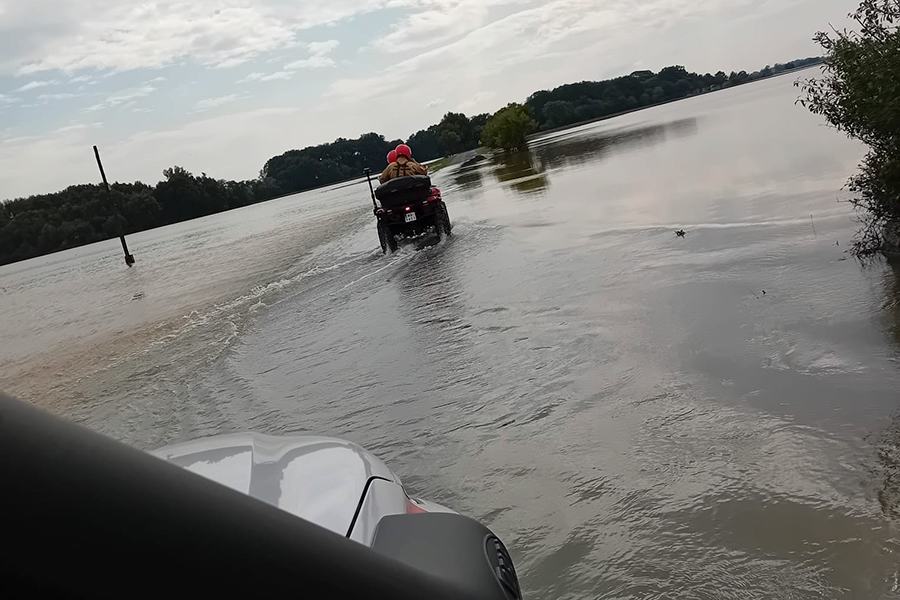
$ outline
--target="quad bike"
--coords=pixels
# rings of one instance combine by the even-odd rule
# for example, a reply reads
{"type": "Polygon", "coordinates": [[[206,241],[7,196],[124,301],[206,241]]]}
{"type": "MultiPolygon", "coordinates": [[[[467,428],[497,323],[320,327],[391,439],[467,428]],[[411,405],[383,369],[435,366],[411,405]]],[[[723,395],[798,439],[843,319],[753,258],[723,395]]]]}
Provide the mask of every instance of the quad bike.
{"type": "Polygon", "coordinates": [[[439,239],[452,234],[452,227],[446,205],[438,188],[432,186],[430,178],[426,175],[419,175],[397,178],[380,185],[377,189],[373,188],[370,172],[368,168],[365,172],[370,189],[376,218],[379,241],[383,252],[396,251],[400,239],[409,239],[418,237],[432,231],[439,239]]]}
{"type": "Polygon", "coordinates": [[[444,507],[409,495],[400,478],[375,456],[349,441],[318,437],[274,437],[249,433],[201,439],[159,449],[151,456],[0,394],[0,479],[3,483],[4,555],[0,568],[7,597],[93,598],[238,597],[387,598],[395,600],[522,600],[521,591],[510,554],[497,536],[484,525],[444,507]]]}

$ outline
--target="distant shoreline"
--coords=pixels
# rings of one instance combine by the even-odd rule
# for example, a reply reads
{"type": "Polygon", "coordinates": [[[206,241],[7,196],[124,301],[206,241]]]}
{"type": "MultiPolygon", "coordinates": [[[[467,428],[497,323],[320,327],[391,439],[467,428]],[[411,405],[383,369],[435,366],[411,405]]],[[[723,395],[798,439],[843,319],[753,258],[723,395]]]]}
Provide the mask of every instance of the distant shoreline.
{"type": "MultiPolygon", "coordinates": [[[[93,183],[71,185],[60,191],[3,201],[0,221],[4,234],[0,244],[0,264],[9,264],[70,249],[113,237],[117,230],[130,234],[308,192],[337,189],[363,184],[359,202],[368,204],[362,167],[385,164],[382,151],[390,146],[383,135],[372,132],[352,141],[340,138],[334,142],[286,152],[267,161],[258,179],[235,181],[195,175],[178,165],[163,171],[164,179],[152,186],[141,182],[113,184],[112,190],[117,210],[113,210],[100,185],[93,183]],[[346,178],[324,183],[336,175],[346,178]]],[[[660,71],[661,81],[655,84],[653,71],[638,71],[612,80],[580,82],[534,93],[539,96],[532,107],[537,123],[543,127],[578,116],[596,115],[608,109],[634,107],[598,117],[547,129],[527,137],[531,143],[557,133],[725,89],[721,86],[736,87],[821,65],[821,57],[797,59],[805,65],[788,69],[782,63],[750,74],[732,72],[730,78],[720,71],[716,76],[687,72],[683,66],[668,67],[660,71]],[[672,99],[635,107],[639,101],[667,97],[672,99]],[[551,118],[544,109],[553,104],[555,109],[551,118]],[[599,99],[607,91],[613,99],[599,99]]],[[[420,159],[431,158],[448,146],[475,148],[426,162],[434,173],[464,162],[475,154],[489,154],[479,147],[479,127],[486,126],[487,113],[470,119],[461,113],[448,113],[440,123],[407,139],[419,149],[420,159]],[[437,132],[441,127],[460,138],[456,143],[439,143],[437,132]]]]}
{"type": "MultiPolygon", "coordinates": [[[[821,62],[816,64],[790,69],[765,77],[758,78],[743,84],[706,91],[676,99],[669,100],[571,124],[530,134],[527,138],[529,142],[540,139],[544,136],[594,123],[613,119],[630,114],[719,92],[749,86],[761,82],[821,66],[821,62]]],[[[460,156],[472,154],[485,149],[481,147],[473,150],[469,150],[422,163],[428,166],[433,165],[437,167],[432,174],[465,161],[457,160],[460,156]]],[[[311,192],[334,186],[347,187],[358,184],[361,176],[364,181],[364,175],[338,182],[289,194],[266,200],[266,202],[304,193],[311,192]]],[[[377,174],[373,171],[373,179],[377,182],[377,174]]]]}
{"type": "MultiPolygon", "coordinates": [[[[534,133],[528,136],[528,142],[538,140],[545,136],[590,124],[614,119],[626,115],[715,93],[738,88],[746,87],[754,84],[821,66],[820,63],[787,70],[769,76],[756,79],[743,84],[702,92],[681,98],[673,99],[612,114],[534,133]]],[[[309,192],[313,192],[332,187],[337,188],[349,187],[365,183],[364,173],[359,176],[314,188],[287,194],[264,201],[268,202],[309,192]]],[[[484,148],[479,148],[474,150],[469,150],[423,163],[427,166],[436,164],[437,168],[430,173],[436,173],[462,162],[455,159],[460,156],[475,153],[484,148]]],[[[377,182],[378,173],[372,172],[373,183],[377,182]]]]}
{"type": "Polygon", "coordinates": [[[641,111],[715,93],[737,88],[744,87],[793,73],[796,73],[816,67],[820,67],[822,63],[815,64],[786,70],[766,77],[762,77],[742,84],[701,92],[680,98],[673,99],[632,109],[601,117],[586,120],[575,123],[530,134],[527,138],[529,142],[539,139],[547,135],[593,123],[604,121],[641,111]]]}

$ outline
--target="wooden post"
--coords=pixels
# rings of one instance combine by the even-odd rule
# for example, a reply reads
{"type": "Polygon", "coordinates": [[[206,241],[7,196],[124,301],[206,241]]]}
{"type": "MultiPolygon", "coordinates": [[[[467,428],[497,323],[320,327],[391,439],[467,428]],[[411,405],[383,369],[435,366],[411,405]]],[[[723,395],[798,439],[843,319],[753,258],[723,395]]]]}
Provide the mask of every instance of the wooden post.
{"type": "Polygon", "coordinates": [[[93,149],[106,191],[109,202],[115,212],[118,226],[119,235],[125,258],[126,266],[131,267],[135,262],[135,258],[129,252],[125,238],[122,223],[122,218],[118,208],[112,198],[111,192],[100,157],[98,147],[95,145],[93,149]]]}

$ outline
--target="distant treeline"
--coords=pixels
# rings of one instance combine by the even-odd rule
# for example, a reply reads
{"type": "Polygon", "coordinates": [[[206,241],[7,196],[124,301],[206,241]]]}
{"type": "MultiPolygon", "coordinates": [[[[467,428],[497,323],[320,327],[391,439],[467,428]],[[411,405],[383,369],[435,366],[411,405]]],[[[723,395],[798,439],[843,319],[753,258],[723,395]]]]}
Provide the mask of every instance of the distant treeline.
{"type": "MultiPolygon", "coordinates": [[[[289,151],[268,160],[257,179],[246,181],[215,180],[204,173],[197,177],[178,166],[163,171],[164,179],[154,186],[141,183],[112,185],[112,199],[107,198],[101,185],[74,185],[62,191],[6,201],[0,207],[0,265],[118,236],[119,223],[113,206],[118,206],[124,233],[132,233],[244,206],[282,196],[344,181],[358,176],[366,165],[377,171],[384,167],[386,154],[401,141],[389,141],[377,133],[368,133],[357,139],[339,139],[331,143],[289,151]]],[[[810,58],[764,68],[754,73],[739,72],[698,75],[680,66],[666,67],[659,72],[641,71],[607,81],[573,83],[530,95],[525,104],[542,131],[741,84],[821,62],[821,58],[810,58]]],[[[411,135],[407,141],[419,161],[428,161],[479,147],[483,130],[491,115],[481,114],[470,118],[463,114],[450,112],[437,124],[411,135]]]]}
{"type": "Polygon", "coordinates": [[[62,191],[9,201],[0,205],[0,265],[67,249],[117,236],[119,231],[113,203],[120,209],[124,233],[132,233],[244,206],[276,197],[282,192],[272,181],[263,179],[237,182],[212,179],[205,174],[197,177],[177,166],[163,171],[164,180],[153,186],[138,182],[132,184],[114,183],[110,199],[101,185],[89,184],[71,186],[62,191]]]}
{"type": "Polygon", "coordinates": [[[782,73],[789,70],[821,63],[822,58],[809,58],[768,67],[750,74],[745,71],[701,75],[689,72],[682,66],[665,67],[658,74],[651,71],[637,71],[627,76],[599,82],[588,81],[564,85],[549,91],[540,91],[531,95],[526,102],[541,131],[601,118],[635,109],[747,83],[782,73]]]}

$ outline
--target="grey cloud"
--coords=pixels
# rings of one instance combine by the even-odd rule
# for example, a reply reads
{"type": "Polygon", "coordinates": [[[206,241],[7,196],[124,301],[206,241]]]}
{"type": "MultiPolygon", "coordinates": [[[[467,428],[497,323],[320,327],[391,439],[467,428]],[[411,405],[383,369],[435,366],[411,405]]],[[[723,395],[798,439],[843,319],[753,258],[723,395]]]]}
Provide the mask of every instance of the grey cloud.
{"type": "Polygon", "coordinates": [[[260,80],[267,75],[261,72],[254,72],[249,74],[236,82],[239,83],[246,83],[260,80]]]}
{"type": "Polygon", "coordinates": [[[261,82],[265,82],[283,80],[289,80],[295,75],[295,71],[276,71],[278,72],[269,73],[257,72],[251,73],[236,82],[239,83],[248,83],[257,81],[261,82]]]}
{"type": "Polygon", "coordinates": [[[186,60],[208,66],[227,67],[241,64],[261,54],[298,44],[295,36],[302,30],[334,22],[398,3],[390,0],[314,0],[304,3],[298,12],[296,3],[285,0],[263,0],[250,4],[243,0],[196,0],[192,2],[177,0],[159,0],[153,3],[125,3],[114,0],[31,0],[3,4],[3,19],[0,23],[0,72],[35,73],[50,70],[59,70],[69,73],[84,69],[95,69],[121,71],[139,68],[155,68],[186,60]]]}
{"type": "Polygon", "coordinates": [[[231,94],[223,96],[208,98],[197,102],[194,107],[194,111],[203,111],[219,107],[242,99],[242,97],[235,94],[231,94]]]}
{"type": "Polygon", "coordinates": [[[94,122],[92,123],[75,123],[59,128],[53,133],[62,133],[72,131],[77,131],[81,130],[103,128],[103,122],[94,122]]]}
{"type": "Polygon", "coordinates": [[[319,42],[312,42],[307,45],[307,49],[312,56],[324,56],[329,54],[337,48],[341,43],[337,40],[330,40],[319,42]]]}
{"type": "Polygon", "coordinates": [[[289,71],[280,71],[278,72],[272,73],[261,78],[260,77],[260,81],[265,81],[288,80],[293,77],[294,73],[289,71]]]}
{"type": "Polygon", "coordinates": [[[155,92],[157,88],[147,85],[142,86],[121,91],[111,95],[101,102],[85,109],[86,112],[91,112],[123,106],[131,106],[135,100],[149,96],[155,92]]]}
{"type": "Polygon", "coordinates": [[[420,10],[413,12],[394,25],[391,32],[379,38],[372,43],[373,47],[390,53],[409,52],[423,48],[441,45],[480,27],[487,21],[490,6],[504,4],[526,4],[527,0],[443,0],[445,1],[425,4],[420,10]]]}
{"type": "Polygon", "coordinates": [[[43,81],[39,80],[35,80],[23,85],[14,91],[14,93],[21,93],[48,86],[57,85],[60,83],[58,80],[47,80],[43,81]]]}
{"type": "MultiPolygon", "coordinates": [[[[696,17],[734,6],[743,6],[748,0],[644,0],[640,2],[617,0],[550,0],[537,4],[531,4],[504,17],[471,29],[459,38],[396,63],[380,74],[354,79],[339,80],[332,85],[329,96],[351,101],[381,96],[409,87],[411,82],[427,73],[441,73],[441,77],[431,80],[452,81],[455,88],[479,85],[495,76],[502,76],[517,65],[541,59],[554,53],[584,54],[584,47],[631,27],[628,34],[633,35],[647,27],[651,17],[657,19],[666,15],[673,24],[677,18],[696,17]]],[[[463,12],[455,17],[464,21],[469,18],[463,12]]],[[[448,22],[442,22],[446,29],[455,30],[448,22]]],[[[577,68],[584,71],[584,64],[576,64],[577,68]]],[[[457,6],[468,2],[456,1],[457,6]]]]}
{"type": "Polygon", "coordinates": [[[283,67],[287,70],[292,70],[309,69],[324,68],[334,66],[334,60],[328,57],[314,56],[309,58],[296,61],[289,63],[283,67]]]}
{"type": "Polygon", "coordinates": [[[285,65],[284,69],[288,71],[304,69],[309,69],[324,68],[334,66],[336,62],[328,56],[339,46],[338,40],[330,40],[322,42],[313,42],[307,45],[307,49],[310,55],[308,58],[295,61],[285,65]]]}
{"type": "Polygon", "coordinates": [[[41,103],[47,103],[51,101],[55,101],[62,100],[71,99],[83,96],[85,94],[77,93],[58,93],[56,94],[42,94],[37,97],[37,101],[41,103]]]}

